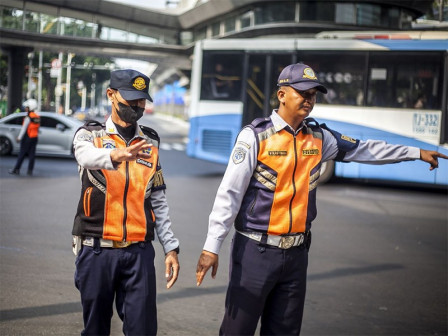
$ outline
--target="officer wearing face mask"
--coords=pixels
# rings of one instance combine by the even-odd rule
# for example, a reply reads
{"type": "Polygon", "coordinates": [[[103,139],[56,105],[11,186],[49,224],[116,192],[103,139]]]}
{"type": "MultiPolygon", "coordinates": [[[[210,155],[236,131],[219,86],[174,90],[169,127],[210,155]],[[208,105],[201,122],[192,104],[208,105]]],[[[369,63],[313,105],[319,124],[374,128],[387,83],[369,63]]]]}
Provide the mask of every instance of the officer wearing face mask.
{"type": "Polygon", "coordinates": [[[110,87],[106,92],[112,106],[112,114],[105,124],[89,121],[76,133],[73,144],[81,180],[81,194],[73,226],[73,249],[76,256],[75,284],[80,292],[83,309],[84,329],[81,335],[109,335],[114,299],[118,315],[123,322],[124,335],[153,335],[157,334],[156,291],[154,260],[155,254],[152,242],[156,234],[164,249],[165,258],[167,289],[177,281],[179,269],[178,257],[179,243],[172,232],[165,192],[165,185],[159,160],[159,137],[153,129],[138,124],[138,120],[142,117],[146,100],[152,100],[148,93],[149,77],[135,70],[118,70],[111,73],[110,87]]]}

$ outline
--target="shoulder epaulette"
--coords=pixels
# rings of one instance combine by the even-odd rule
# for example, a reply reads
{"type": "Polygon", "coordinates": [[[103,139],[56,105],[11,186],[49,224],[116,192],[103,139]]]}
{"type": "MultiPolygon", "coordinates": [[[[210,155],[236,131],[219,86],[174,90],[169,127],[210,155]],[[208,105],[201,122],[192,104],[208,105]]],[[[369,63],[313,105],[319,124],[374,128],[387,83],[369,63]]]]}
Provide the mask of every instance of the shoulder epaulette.
{"type": "Polygon", "coordinates": [[[310,127],[315,126],[319,127],[321,125],[313,118],[306,118],[304,121],[306,125],[310,127]]]}
{"type": "Polygon", "coordinates": [[[160,138],[158,134],[155,130],[151,128],[146,126],[140,125],[140,127],[144,134],[151,138],[160,142],[160,138]]]}
{"type": "Polygon", "coordinates": [[[105,128],[105,124],[95,120],[92,120],[88,119],[90,120],[86,120],[84,124],[81,128],[84,128],[88,130],[96,130],[103,129],[105,128]]]}
{"type": "Polygon", "coordinates": [[[259,126],[263,123],[270,121],[270,118],[268,117],[264,118],[258,118],[254,119],[250,125],[254,127],[258,127],[259,126]]]}

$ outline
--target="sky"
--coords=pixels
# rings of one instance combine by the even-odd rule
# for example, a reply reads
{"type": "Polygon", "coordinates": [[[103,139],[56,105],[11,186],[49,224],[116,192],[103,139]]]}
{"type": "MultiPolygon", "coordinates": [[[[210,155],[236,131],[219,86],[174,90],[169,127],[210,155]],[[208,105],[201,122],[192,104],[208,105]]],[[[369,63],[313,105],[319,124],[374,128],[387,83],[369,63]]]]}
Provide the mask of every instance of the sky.
{"type": "Polygon", "coordinates": [[[107,0],[107,1],[120,3],[128,5],[141,6],[139,7],[150,8],[165,9],[165,6],[166,0],[107,0]]]}

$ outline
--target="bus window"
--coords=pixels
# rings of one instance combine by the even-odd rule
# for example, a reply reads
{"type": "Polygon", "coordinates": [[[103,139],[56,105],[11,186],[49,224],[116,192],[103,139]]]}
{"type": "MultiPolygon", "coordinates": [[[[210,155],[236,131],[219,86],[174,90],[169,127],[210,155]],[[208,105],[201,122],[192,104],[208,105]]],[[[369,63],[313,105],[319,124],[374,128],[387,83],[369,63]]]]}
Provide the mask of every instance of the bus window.
{"type": "Polygon", "coordinates": [[[249,55],[248,66],[247,84],[245,93],[246,95],[244,103],[244,111],[243,124],[250,123],[254,118],[266,116],[264,110],[265,95],[264,88],[266,81],[266,55],[260,54],[261,55],[254,54],[256,55],[249,55]]]}
{"type": "Polygon", "coordinates": [[[230,101],[241,100],[241,75],[243,72],[243,54],[218,53],[204,53],[202,74],[201,93],[200,100],[225,100],[230,101]]]}
{"type": "Polygon", "coordinates": [[[325,85],[328,90],[326,95],[318,95],[318,103],[323,104],[334,104],[360,106],[364,105],[364,93],[366,53],[348,52],[340,52],[334,51],[329,53],[325,52],[312,52],[304,51],[299,53],[298,58],[299,62],[306,64],[313,68],[316,72],[321,82],[325,85]]]}
{"type": "Polygon", "coordinates": [[[436,53],[427,53],[423,54],[413,53],[395,55],[391,52],[384,53],[372,53],[370,58],[369,77],[368,94],[367,105],[371,106],[392,107],[412,108],[421,109],[441,109],[441,78],[439,77],[441,72],[440,66],[441,62],[440,54],[436,53]]]}
{"type": "Polygon", "coordinates": [[[243,125],[248,124],[256,118],[269,116],[273,109],[277,109],[279,104],[277,97],[277,92],[278,88],[276,84],[277,79],[282,70],[288,65],[292,63],[293,54],[249,54],[247,62],[247,80],[245,92],[243,119],[243,125]]]}
{"type": "Polygon", "coordinates": [[[282,70],[287,66],[294,63],[293,59],[293,55],[289,54],[290,55],[273,55],[272,59],[271,74],[271,80],[270,82],[272,85],[270,92],[271,92],[269,100],[270,110],[277,109],[279,105],[279,102],[277,96],[278,87],[276,83],[279,76],[282,70]]]}

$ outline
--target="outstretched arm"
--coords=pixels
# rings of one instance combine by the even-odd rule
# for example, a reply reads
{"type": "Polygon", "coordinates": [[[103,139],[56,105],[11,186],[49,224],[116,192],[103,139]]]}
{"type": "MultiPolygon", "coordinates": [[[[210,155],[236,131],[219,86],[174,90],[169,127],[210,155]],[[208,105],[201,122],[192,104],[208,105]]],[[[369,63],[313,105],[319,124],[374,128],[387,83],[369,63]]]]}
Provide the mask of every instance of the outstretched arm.
{"type": "Polygon", "coordinates": [[[420,149],[420,160],[427,162],[430,164],[430,168],[428,169],[432,170],[436,168],[438,168],[438,158],[448,159],[448,156],[445,155],[436,151],[432,151],[428,150],[420,149]]]}

